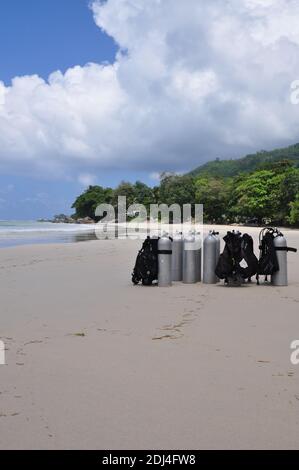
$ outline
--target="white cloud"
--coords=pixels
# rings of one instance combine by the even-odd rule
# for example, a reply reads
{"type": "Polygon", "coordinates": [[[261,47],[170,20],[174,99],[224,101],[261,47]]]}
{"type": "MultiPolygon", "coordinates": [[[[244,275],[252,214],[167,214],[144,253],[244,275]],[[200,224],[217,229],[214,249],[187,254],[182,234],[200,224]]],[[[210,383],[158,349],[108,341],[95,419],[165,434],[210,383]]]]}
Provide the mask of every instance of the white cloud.
{"type": "Polygon", "coordinates": [[[162,175],[158,172],[153,172],[151,173],[150,174],[150,178],[154,181],[159,182],[160,180],[160,176],[162,175]]]}
{"type": "Polygon", "coordinates": [[[103,169],[143,170],[149,173],[170,170],[178,171],[190,168],[210,158],[242,155],[246,152],[291,143],[298,138],[299,107],[290,104],[290,83],[299,77],[299,4],[296,0],[179,0],[108,0],[104,3],[98,0],[93,3],[93,12],[96,23],[118,43],[120,51],[114,64],[89,64],[72,68],[65,73],[55,72],[46,81],[37,76],[16,77],[8,88],[0,81],[0,168],[26,173],[43,173],[52,177],[74,177],[84,185],[95,179],[91,176],[103,169]]]}
{"type": "Polygon", "coordinates": [[[78,177],[78,181],[82,186],[87,187],[91,185],[95,184],[96,180],[96,179],[95,175],[90,175],[92,174],[83,173],[85,174],[80,174],[78,177]]]}

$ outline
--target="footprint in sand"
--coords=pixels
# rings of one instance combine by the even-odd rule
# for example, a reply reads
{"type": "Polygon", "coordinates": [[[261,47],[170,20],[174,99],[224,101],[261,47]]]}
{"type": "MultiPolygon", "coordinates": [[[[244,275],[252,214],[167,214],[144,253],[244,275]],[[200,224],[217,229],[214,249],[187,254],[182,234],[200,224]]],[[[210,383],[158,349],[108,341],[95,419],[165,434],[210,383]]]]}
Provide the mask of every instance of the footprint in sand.
{"type": "Polygon", "coordinates": [[[24,347],[25,346],[33,344],[40,344],[44,342],[41,340],[34,340],[24,343],[24,347]]]}
{"type": "MultiPolygon", "coordinates": [[[[26,353],[25,353],[23,348],[29,345],[36,344],[40,344],[44,342],[41,340],[31,340],[33,341],[29,341],[23,344],[23,347],[18,348],[16,352],[17,356],[26,356],[26,353]]],[[[25,365],[22,363],[17,363],[17,365],[25,365]]]]}
{"type": "Polygon", "coordinates": [[[7,417],[14,417],[20,415],[20,413],[18,412],[15,412],[7,414],[5,413],[0,413],[0,418],[7,417]]]}
{"type": "Polygon", "coordinates": [[[174,332],[175,331],[180,333],[180,331],[175,325],[171,326],[173,325],[165,325],[165,326],[159,329],[159,330],[164,331],[170,331],[174,332]]]}
{"type": "Polygon", "coordinates": [[[156,340],[162,340],[166,339],[173,340],[178,339],[184,336],[183,334],[177,335],[172,335],[168,334],[166,335],[154,337],[151,339],[155,341],[156,340]]]}
{"type": "Polygon", "coordinates": [[[115,334],[121,333],[121,330],[115,330],[111,329],[113,330],[103,329],[97,329],[97,331],[104,332],[106,332],[112,334],[112,335],[115,334]]]}
{"type": "Polygon", "coordinates": [[[197,317],[198,316],[195,311],[191,310],[188,312],[183,314],[183,319],[184,317],[185,321],[194,321],[197,317]]]}
{"type": "Polygon", "coordinates": [[[17,355],[22,356],[26,356],[26,353],[24,353],[23,348],[19,348],[16,353],[17,355]]]}
{"type": "Polygon", "coordinates": [[[299,299],[292,297],[285,296],[280,298],[283,299],[290,300],[294,302],[299,303],[299,299]]]}
{"type": "Polygon", "coordinates": [[[173,339],[178,339],[183,337],[184,335],[180,329],[194,321],[197,317],[193,310],[189,310],[189,311],[185,313],[182,315],[182,319],[178,322],[173,324],[169,324],[165,325],[158,329],[161,331],[168,331],[173,334],[168,334],[160,336],[156,336],[152,338],[152,340],[173,339]]]}

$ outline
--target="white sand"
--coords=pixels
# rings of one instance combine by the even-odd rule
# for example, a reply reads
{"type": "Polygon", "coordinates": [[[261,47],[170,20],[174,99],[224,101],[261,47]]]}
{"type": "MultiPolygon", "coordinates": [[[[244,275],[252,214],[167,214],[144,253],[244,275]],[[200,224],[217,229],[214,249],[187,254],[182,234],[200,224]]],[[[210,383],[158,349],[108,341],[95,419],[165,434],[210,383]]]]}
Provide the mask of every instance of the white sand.
{"type": "MultiPolygon", "coordinates": [[[[142,448],[146,449],[299,448],[299,367],[290,363],[290,341],[299,338],[299,254],[289,254],[289,286],[285,288],[252,285],[239,288],[197,285],[188,286],[180,284],[164,289],[131,286],[130,276],[140,242],[120,241],[96,241],[82,244],[21,247],[0,250],[0,337],[7,346],[5,366],[0,366],[0,449],[123,449],[142,448]]],[[[289,245],[299,247],[299,231],[287,231],[289,245]]],[[[249,229],[256,236],[259,229],[249,229]]]]}

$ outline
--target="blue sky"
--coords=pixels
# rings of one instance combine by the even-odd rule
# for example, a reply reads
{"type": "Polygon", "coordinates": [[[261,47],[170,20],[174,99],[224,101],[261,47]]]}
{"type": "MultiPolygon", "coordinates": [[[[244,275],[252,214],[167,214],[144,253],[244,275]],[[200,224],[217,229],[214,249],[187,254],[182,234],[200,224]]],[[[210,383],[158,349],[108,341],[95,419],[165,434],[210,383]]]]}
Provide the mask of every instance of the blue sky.
{"type": "MultiPolygon", "coordinates": [[[[0,78],[7,86],[15,76],[37,74],[46,79],[53,70],[59,70],[63,71],[75,65],[83,65],[89,62],[113,61],[117,49],[114,41],[101,31],[96,25],[88,6],[89,0],[1,0],[0,5],[1,26],[0,31],[0,78]]],[[[0,174],[0,219],[32,219],[40,217],[50,217],[56,213],[65,212],[69,213],[71,204],[75,198],[83,189],[79,183],[71,183],[63,181],[47,181],[47,179],[25,177],[11,174],[0,174]]],[[[112,179],[108,178],[110,184],[117,183],[112,179]]]]}
{"type": "Polygon", "coordinates": [[[0,79],[8,85],[12,78],[18,75],[37,74],[46,79],[51,72],[58,69],[64,72],[67,68],[77,65],[83,65],[89,62],[99,62],[106,61],[113,62],[117,48],[113,40],[105,34],[96,26],[89,8],[89,0],[0,0],[0,16],[1,20],[0,37],[0,79]]]}
{"type": "MultiPolygon", "coordinates": [[[[78,65],[84,66],[88,62],[100,63],[104,61],[113,62],[117,51],[117,47],[113,39],[101,31],[96,25],[89,7],[89,0],[0,0],[0,7],[1,26],[0,31],[0,78],[7,86],[15,76],[19,76],[36,74],[45,79],[55,70],[60,70],[64,73],[68,68],[78,65]]],[[[6,173],[0,169],[0,219],[33,219],[41,217],[50,217],[57,213],[71,213],[71,205],[77,196],[84,190],[84,186],[77,181],[68,181],[38,176],[32,178],[26,175],[6,173]]],[[[133,181],[144,174],[121,171],[101,171],[96,179],[96,183],[106,186],[116,186],[122,178],[133,181]]]]}
{"type": "Polygon", "coordinates": [[[0,0],[0,218],[30,218],[47,217],[60,212],[70,213],[73,200],[89,183],[115,187],[122,179],[132,181],[139,179],[149,184],[156,184],[158,174],[163,171],[186,172],[207,161],[217,158],[235,158],[264,149],[273,149],[298,142],[299,107],[291,103],[291,84],[299,78],[299,2],[292,0],[187,0],[166,0],[160,1],[132,0],[0,0]]]}

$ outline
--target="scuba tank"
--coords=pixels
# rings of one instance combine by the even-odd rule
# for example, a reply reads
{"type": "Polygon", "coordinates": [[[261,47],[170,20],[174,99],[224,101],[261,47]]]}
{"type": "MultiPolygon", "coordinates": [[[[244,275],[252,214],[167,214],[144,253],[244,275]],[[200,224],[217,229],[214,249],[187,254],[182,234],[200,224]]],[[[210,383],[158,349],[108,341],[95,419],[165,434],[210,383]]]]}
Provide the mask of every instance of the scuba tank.
{"type": "Polygon", "coordinates": [[[158,240],[158,287],[166,287],[171,286],[172,282],[172,241],[166,233],[158,240]]]}
{"type": "Polygon", "coordinates": [[[221,240],[219,234],[219,232],[213,232],[214,237],[215,235],[216,241],[216,261],[217,263],[220,255],[221,249],[221,240]]]}
{"type": "Polygon", "coordinates": [[[286,238],[284,237],[282,233],[277,231],[277,235],[275,236],[273,241],[276,253],[279,269],[271,275],[271,281],[272,285],[277,286],[287,286],[288,284],[287,258],[287,251],[297,252],[297,249],[288,247],[286,238]]]}
{"type": "Polygon", "coordinates": [[[259,285],[259,276],[264,274],[266,282],[269,275],[271,278],[271,284],[277,286],[288,286],[287,265],[287,251],[297,252],[297,249],[288,247],[287,242],[283,234],[276,229],[271,227],[267,227],[261,230],[259,238],[260,247],[260,254],[257,275],[257,282],[259,285]]]}
{"type": "MultiPolygon", "coordinates": [[[[216,246],[215,244],[216,252],[216,267],[217,265],[220,257],[221,249],[221,243],[220,236],[219,232],[217,232],[213,231],[213,234],[216,239],[216,246]]],[[[217,282],[220,282],[220,280],[217,276],[217,282]]]]}
{"type": "Polygon", "coordinates": [[[201,282],[202,277],[201,268],[202,252],[201,245],[202,241],[200,232],[196,232],[198,233],[195,233],[195,253],[196,273],[196,280],[197,282],[201,282]]]}
{"type": "Polygon", "coordinates": [[[211,230],[204,240],[203,247],[204,252],[203,255],[203,283],[208,284],[217,284],[217,277],[215,273],[217,262],[217,252],[218,246],[217,248],[218,243],[216,237],[214,236],[211,230]]]}
{"type": "Polygon", "coordinates": [[[191,232],[185,236],[184,240],[183,251],[183,283],[187,284],[191,284],[196,283],[198,278],[197,269],[197,260],[195,246],[195,235],[191,232]]]}
{"type": "Polygon", "coordinates": [[[172,249],[172,281],[182,281],[183,273],[183,237],[181,232],[176,232],[173,238],[172,249]]]}
{"type": "Polygon", "coordinates": [[[213,231],[213,235],[216,239],[216,246],[215,244],[216,252],[216,264],[217,266],[217,262],[218,263],[221,251],[221,243],[220,236],[219,232],[217,232],[213,231]]]}
{"type": "Polygon", "coordinates": [[[284,236],[280,233],[274,237],[274,241],[273,241],[276,253],[279,268],[276,272],[272,274],[271,279],[271,283],[276,286],[288,286],[287,261],[287,242],[284,236]]]}

